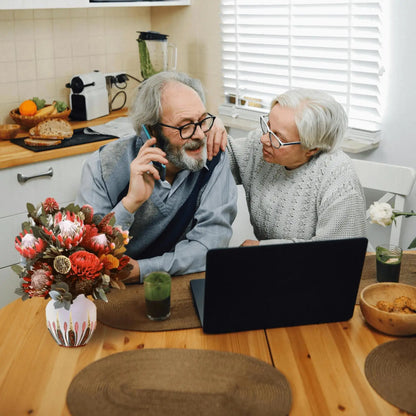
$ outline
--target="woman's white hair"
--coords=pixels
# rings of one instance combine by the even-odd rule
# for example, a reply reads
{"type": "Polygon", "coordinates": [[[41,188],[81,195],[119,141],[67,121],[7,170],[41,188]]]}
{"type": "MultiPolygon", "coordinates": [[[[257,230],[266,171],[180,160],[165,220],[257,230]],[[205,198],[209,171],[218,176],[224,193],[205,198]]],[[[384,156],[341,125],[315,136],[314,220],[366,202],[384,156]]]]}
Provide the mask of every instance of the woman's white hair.
{"type": "Polygon", "coordinates": [[[155,127],[161,118],[162,108],[161,101],[163,91],[167,83],[174,82],[178,82],[188,86],[196,91],[205,105],[205,96],[201,82],[197,79],[191,77],[185,73],[172,71],[164,71],[154,75],[142,82],[138,88],[136,95],[130,108],[129,117],[137,134],[139,134],[141,129],[142,124],[151,127],[155,127]]]}
{"type": "Polygon", "coordinates": [[[323,91],[310,89],[292,89],[276,97],[272,102],[272,108],[277,104],[283,107],[291,108],[295,110],[295,121],[299,134],[302,145],[308,149],[313,149],[317,148],[323,151],[330,152],[336,149],[340,144],[345,135],[348,123],[348,119],[345,111],[341,105],[331,96],[323,91]]]}

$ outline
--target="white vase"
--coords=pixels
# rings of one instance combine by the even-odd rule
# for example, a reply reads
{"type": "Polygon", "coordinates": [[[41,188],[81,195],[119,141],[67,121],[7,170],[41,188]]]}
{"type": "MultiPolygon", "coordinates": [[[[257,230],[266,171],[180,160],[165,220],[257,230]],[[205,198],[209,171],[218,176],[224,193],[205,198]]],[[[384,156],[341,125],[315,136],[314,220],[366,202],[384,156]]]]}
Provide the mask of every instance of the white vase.
{"type": "Polygon", "coordinates": [[[82,294],[75,298],[68,311],[64,307],[56,309],[54,306],[54,300],[50,300],[46,307],[46,319],[47,327],[53,338],[60,346],[71,347],[83,346],[89,341],[97,325],[96,310],[96,305],[82,294]]]}

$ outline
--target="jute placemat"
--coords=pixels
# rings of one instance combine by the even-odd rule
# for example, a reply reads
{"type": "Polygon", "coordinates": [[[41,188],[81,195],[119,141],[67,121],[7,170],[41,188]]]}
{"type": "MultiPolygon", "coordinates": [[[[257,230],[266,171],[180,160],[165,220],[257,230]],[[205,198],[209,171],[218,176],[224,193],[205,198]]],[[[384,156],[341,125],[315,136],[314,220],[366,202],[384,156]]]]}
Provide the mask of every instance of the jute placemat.
{"type": "MultiPolygon", "coordinates": [[[[411,253],[404,253],[402,260],[399,282],[402,283],[411,285],[416,286],[416,252],[411,253]]],[[[376,258],[375,253],[371,253],[366,255],[363,268],[362,275],[358,292],[357,299],[356,303],[359,304],[359,297],[362,290],[366,287],[377,282],[376,279],[376,258]]]]}
{"type": "Polygon", "coordinates": [[[416,415],[416,392],[415,388],[416,372],[416,338],[410,338],[391,341],[378,346],[370,352],[365,361],[365,374],[370,384],[382,398],[389,402],[400,409],[416,415]]]}
{"type": "Polygon", "coordinates": [[[160,349],[147,349],[116,353],[91,364],[79,372],[71,383],[67,392],[67,405],[72,416],[127,416],[131,415],[152,416],[168,415],[173,416],[211,416],[274,415],[288,415],[291,408],[291,391],[288,381],[282,373],[270,365],[257,359],[236,353],[202,350],[160,349]]]}
{"type": "Polygon", "coordinates": [[[96,301],[97,311],[97,318],[100,322],[112,327],[120,329],[143,331],[165,331],[170,330],[196,328],[201,326],[199,319],[196,313],[192,298],[190,287],[190,280],[204,277],[204,273],[196,273],[183,276],[173,277],[171,289],[171,317],[164,321],[152,321],[147,318],[145,311],[144,286],[141,284],[128,285],[125,290],[112,289],[107,295],[108,299],[108,303],[101,301],[96,301]]]}

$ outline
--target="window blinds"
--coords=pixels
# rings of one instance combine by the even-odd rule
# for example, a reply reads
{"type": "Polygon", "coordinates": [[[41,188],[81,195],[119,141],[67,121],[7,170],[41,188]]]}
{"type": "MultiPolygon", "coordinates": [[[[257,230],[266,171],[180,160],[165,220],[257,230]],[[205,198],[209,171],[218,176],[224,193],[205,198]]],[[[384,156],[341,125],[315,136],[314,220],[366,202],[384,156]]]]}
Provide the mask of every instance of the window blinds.
{"type": "Polygon", "coordinates": [[[382,0],[222,0],[221,16],[222,28],[222,45],[223,85],[225,94],[245,99],[245,109],[252,99],[260,99],[264,108],[268,109],[271,101],[275,96],[291,88],[312,88],[325,90],[344,106],[349,118],[350,127],[370,131],[378,131],[381,120],[381,85],[382,65],[381,46],[382,0]]]}

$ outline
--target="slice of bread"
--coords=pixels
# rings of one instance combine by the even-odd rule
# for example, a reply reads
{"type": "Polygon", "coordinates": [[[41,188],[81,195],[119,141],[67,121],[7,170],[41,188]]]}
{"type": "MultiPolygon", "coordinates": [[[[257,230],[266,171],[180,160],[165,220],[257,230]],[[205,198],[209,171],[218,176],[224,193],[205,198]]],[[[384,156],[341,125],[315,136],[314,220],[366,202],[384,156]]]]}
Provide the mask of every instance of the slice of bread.
{"type": "Polygon", "coordinates": [[[49,118],[39,123],[34,127],[29,130],[30,137],[36,138],[44,138],[46,139],[51,138],[51,139],[55,138],[60,139],[69,138],[73,136],[73,130],[71,124],[67,120],[58,118],[49,118]]]}
{"type": "Polygon", "coordinates": [[[36,138],[30,137],[32,138],[26,138],[24,139],[24,143],[29,146],[37,146],[35,147],[44,146],[53,146],[61,144],[62,140],[63,139],[48,139],[36,138]]]}

